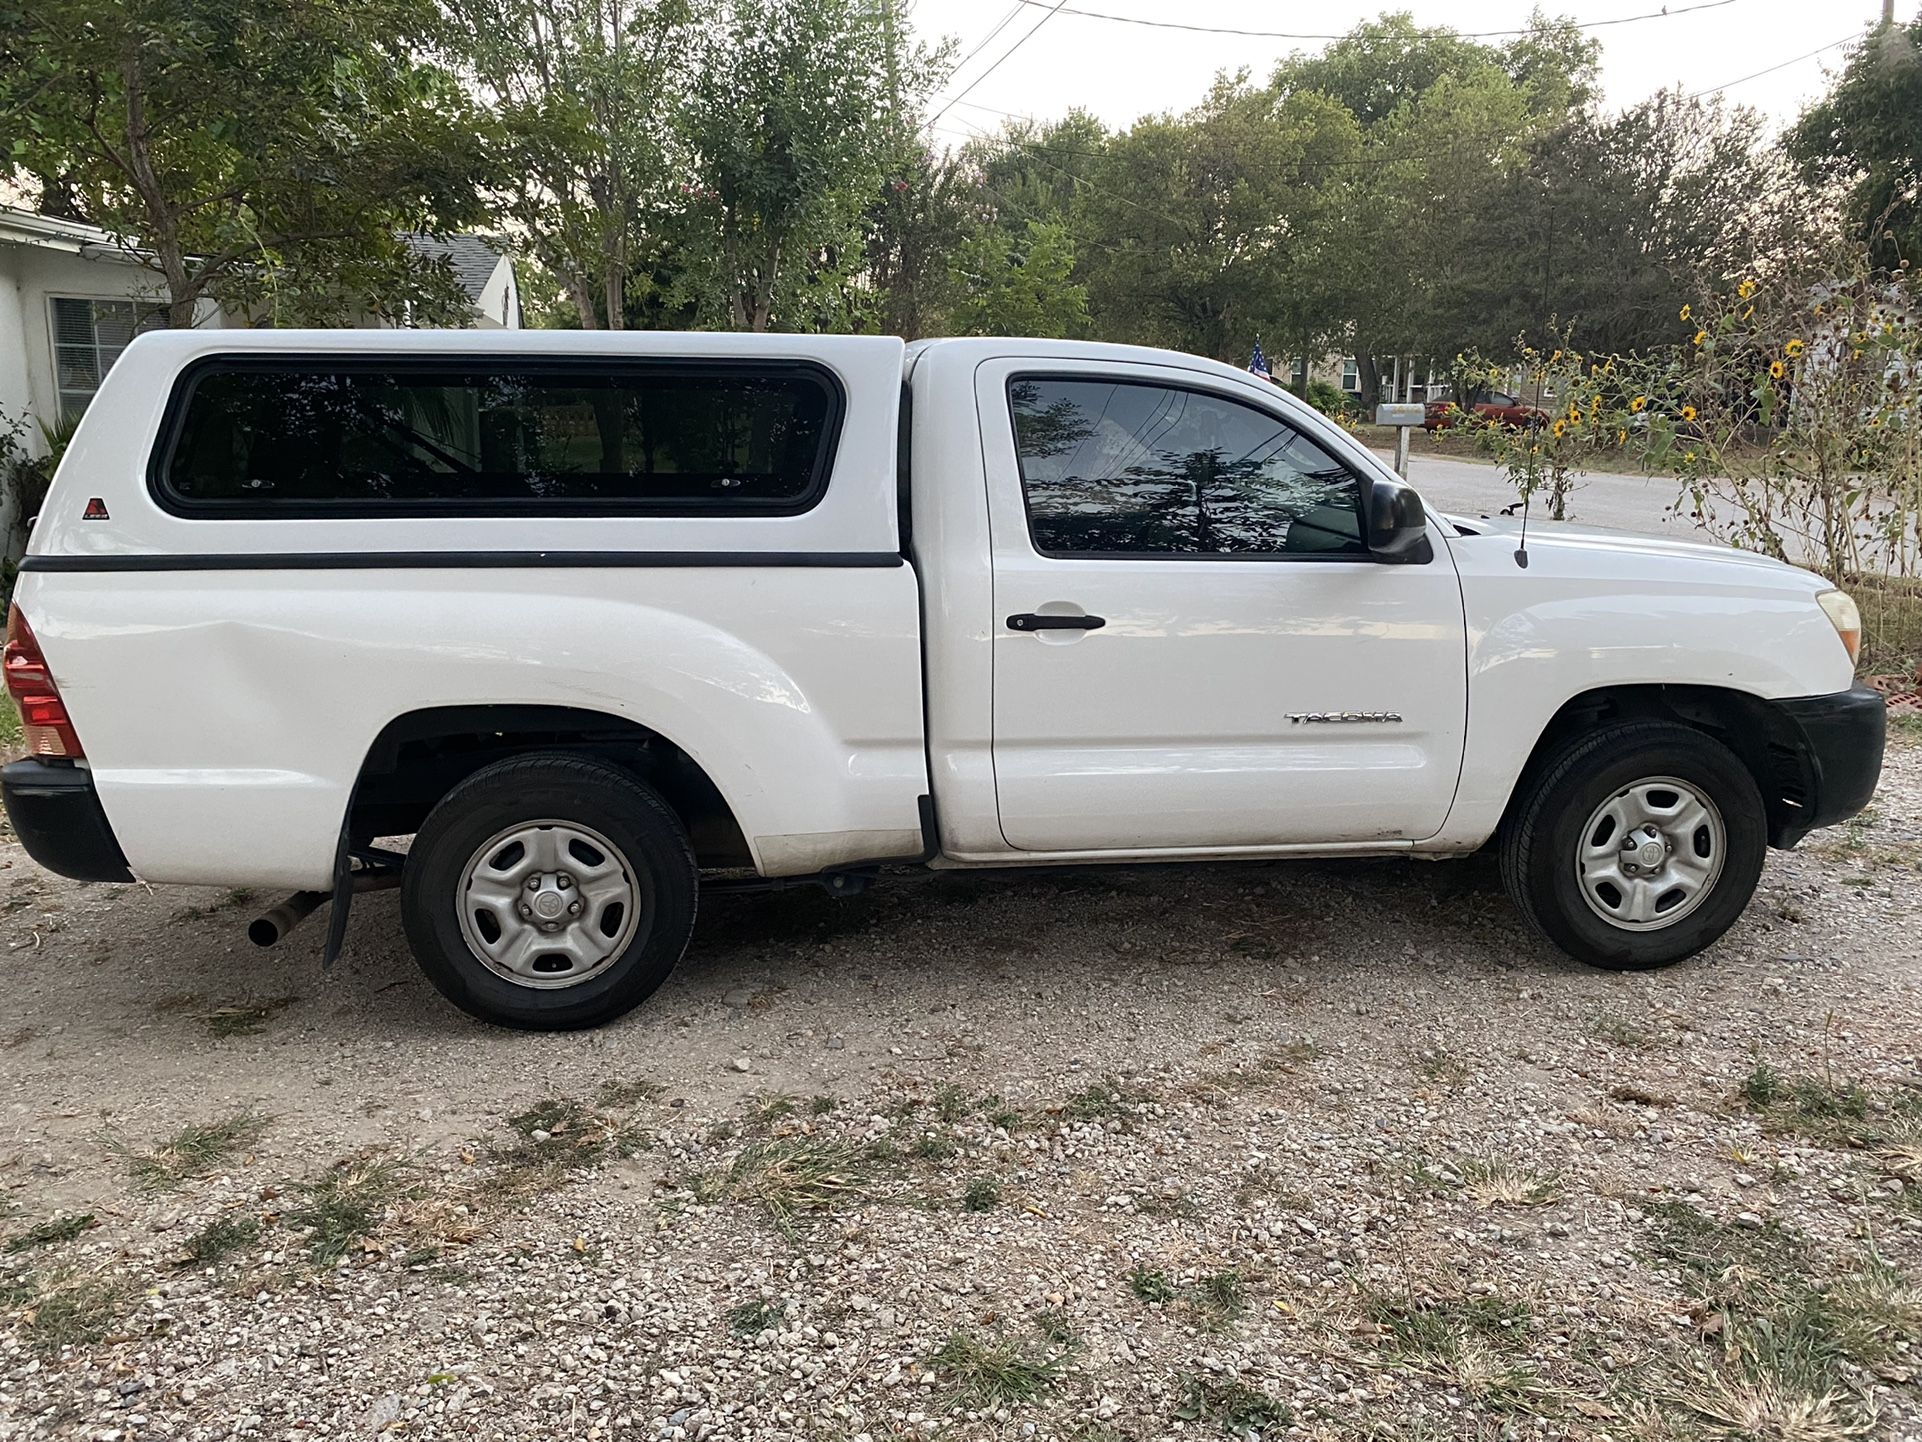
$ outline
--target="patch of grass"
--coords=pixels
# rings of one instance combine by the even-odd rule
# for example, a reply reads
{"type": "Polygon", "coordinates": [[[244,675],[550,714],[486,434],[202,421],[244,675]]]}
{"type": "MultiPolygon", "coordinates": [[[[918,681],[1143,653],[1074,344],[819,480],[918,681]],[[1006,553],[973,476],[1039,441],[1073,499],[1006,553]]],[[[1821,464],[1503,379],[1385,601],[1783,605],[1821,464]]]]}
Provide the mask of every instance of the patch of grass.
{"type": "Polygon", "coordinates": [[[1218,1379],[1197,1374],[1185,1374],[1182,1379],[1182,1391],[1174,1413],[1176,1419],[1187,1422],[1213,1422],[1224,1434],[1240,1437],[1252,1432],[1264,1432],[1289,1426],[1293,1419],[1292,1409],[1275,1398],[1236,1379],[1218,1379]]]}
{"type": "Polygon", "coordinates": [[[547,1098],[506,1120],[517,1140],[489,1152],[496,1183],[518,1194],[549,1190],[563,1183],[570,1172],[595,1165],[611,1155],[625,1157],[645,1148],[646,1138],[635,1128],[571,1098],[547,1098]]]}
{"type": "Polygon", "coordinates": [[[816,1117],[823,1117],[833,1112],[838,1104],[837,1100],[833,1095],[822,1094],[811,1098],[808,1105],[809,1114],[816,1117]]]}
{"type": "Polygon", "coordinates": [[[189,1124],[172,1137],[145,1152],[135,1152],[112,1140],[108,1147],[118,1155],[135,1185],[147,1191],[166,1191],[189,1179],[206,1175],[240,1154],[262,1134],[270,1119],[254,1113],[239,1113],[213,1121],[189,1124]]]}
{"type": "Polygon", "coordinates": [[[1859,1081],[1804,1074],[1785,1074],[1764,1061],[1758,1061],[1743,1081],[1738,1093],[1745,1108],[1760,1115],[1766,1130],[1796,1134],[1832,1146],[1875,1146],[1900,1137],[1922,1120],[1922,1092],[1907,1088],[1894,1088],[1883,1094],[1873,1094],[1859,1081]]]}
{"type": "Polygon", "coordinates": [[[1127,1278],[1131,1290],[1142,1301],[1152,1303],[1166,1303],[1174,1301],[1178,1293],[1164,1271],[1147,1268],[1144,1264],[1136,1263],[1127,1278]]]}
{"type": "Polygon", "coordinates": [[[934,1099],[934,1105],[937,1116],[944,1123],[953,1124],[963,1119],[970,1112],[970,1103],[964,1090],[957,1085],[950,1084],[940,1088],[934,1099]]]}
{"type": "Polygon", "coordinates": [[[1912,743],[1922,743],[1922,714],[1914,713],[1891,713],[1888,718],[1888,730],[1890,736],[1912,743]]]}
{"type": "Polygon", "coordinates": [[[1011,1134],[1021,1129],[1026,1119],[1020,1110],[1008,1103],[997,1094],[990,1094],[982,1099],[982,1116],[989,1124],[1011,1134]]]}
{"type": "Polygon", "coordinates": [[[657,1100],[665,1094],[667,1089],[664,1085],[651,1079],[638,1078],[624,1081],[610,1081],[602,1085],[597,1095],[597,1105],[607,1108],[625,1109],[645,1102],[657,1100]]]}
{"type": "Polygon", "coordinates": [[[119,1284],[102,1278],[88,1278],[54,1287],[35,1296],[21,1324],[21,1332],[31,1347],[45,1358],[55,1357],[63,1348],[93,1344],[107,1337],[117,1319],[123,1290],[119,1284]]]}
{"type": "Polygon", "coordinates": [[[219,1217],[209,1222],[188,1239],[184,1249],[182,1264],[196,1266],[213,1265],[252,1244],[260,1235],[260,1224],[254,1217],[219,1217]]]}
{"type": "Polygon", "coordinates": [[[1242,1277],[1236,1269],[1226,1269],[1202,1277],[1195,1285],[1191,1299],[1194,1306],[1202,1315],[1206,1326],[1214,1330],[1225,1329],[1246,1311],[1246,1298],[1242,1277]]]}
{"type": "Polygon", "coordinates": [[[1150,1094],[1141,1089],[1128,1086],[1116,1078],[1110,1077],[1072,1094],[1061,1107],[1062,1114],[1070,1121],[1093,1122],[1117,1121],[1125,1127],[1130,1124],[1138,1107],[1150,1100],[1150,1094]]]}
{"type": "Polygon", "coordinates": [[[962,1197],[964,1209],[971,1212],[987,1212],[997,1207],[1001,1201],[1001,1189],[997,1180],[991,1177],[984,1176],[971,1179],[962,1197]]]}
{"type": "Polygon", "coordinates": [[[1066,1313],[1056,1309],[1045,1309],[1034,1314],[1032,1320],[1037,1330],[1044,1339],[1057,1346],[1065,1348],[1077,1346],[1080,1340],[1071,1320],[1066,1313]]]}
{"type": "Polygon", "coordinates": [[[260,1033],[275,1015],[298,1001],[297,996],[285,995],[256,1002],[238,1002],[221,1006],[200,1017],[210,1034],[217,1038],[229,1038],[260,1033]]]}
{"type": "Polygon", "coordinates": [[[10,695],[0,688],[0,754],[11,760],[22,751],[24,744],[23,726],[16,706],[10,695]]]}
{"type": "Polygon", "coordinates": [[[1484,1208],[1542,1206],[1553,1200],[1559,1192],[1559,1179],[1552,1174],[1539,1173],[1499,1158],[1482,1158],[1463,1161],[1459,1167],[1463,1194],[1484,1208]]]}
{"type": "Polygon", "coordinates": [[[1472,1069],[1466,1061],[1441,1047],[1427,1047],[1417,1054],[1411,1063],[1417,1078],[1433,1085],[1458,1085],[1467,1081],[1472,1074],[1472,1069]]]}
{"type": "Polygon", "coordinates": [[[1838,1277],[1825,1276],[1813,1251],[1800,1236],[1771,1222],[1760,1228],[1729,1226],[1678,1202],[1651,1206],[1647,1244],[1654,1255],[1678,1264],[1708,1315],[1712,1347],[1695,1362],[1695,1380],[1681,1400],[1690,1410],[1742,1435],[1794,1439],[1851,1436],[1865,1429],[1874,1411],[1862,1374],[1907,1370],[1900,1364],[1922,1338],[1922,1293],[1886,1262],[1874,1256],[1838,1277]]]}
{"type": "Polygon", "coordinates": [[[1172,1217],[1189,1220],[1201,1217],[1201,1208],[1187,1191],[1172,1194],[1144,1193],[1135,1196],[1135,1208],[1140,1215],[1152,1217],[1172,1217]]]}
{"type": "Polygon", "coordinates": [[[882,1136],[868,1143],[862,1150],[862,1156],[868,1161],[885,1166],[899,1163],[904,1157],[899,1145],[892,1137],[882,1136]]]}
{"type": "Polygon", "coordinates": [[[760,1207],[781,1231],[792,1238],[798,1234],[798,1219],[809,1213],[824,1213],[865,1200],[871,1193],[866,1158],[854,1146],[798,1136],[745,1147],[727,1172],[696,1180],[697,1196],[705,1186],[712,1199],[740,1201],[760,1207]]]}
{"type": "Polygon", "coordinates": [[[778,1325],[785,1315],[785,1305],[778,1300],[756,1299],[736,1305],[728,1311],[727,1318],[730,1329],[734,1334],[742,1336],[755,1336],[778,1325]]]}
{"type": "Polygon", "coordinates": [[[1589,1020],[1588,1033],[1594,1039],[1611,1045],[1631,1049],[1643,1049],[1654,1043],[1655,1035],[1652,1031],[1618,1015],[1598,1014],[1589,1020]]]}
{"type": "Polygon", "coordinates": [[[1440,1298],[1388,1298],[1377,1295],[1368,1299],[1367,1318],[1379,1329],[1382,1350],[1404,1366],[1442,1379],[1484,1405],[1496,1407],[1524,1407],[1541,1386],[1531,1366],[1513,1355],[1525,1334],[1531,1313],[1521,1303],[1495,1296],[1440,1298]]]}
{"type": "Polygon", "coordinates": [[[286,1213],[289,1224],[312,1231],[307,1243],[311,1259],[318,1266],[333,1266],[378,1229],[388,1206],[404,1198],[411,1188],[411,1169],[392,1157],[361,1156],[337,1162],[317,1179],[299,1184],[302,1201],[286,1213]]]}
{"type": "Polygon", "coordinates": [[[1029,1353],[1009,1339],[988,1340],[962,1331],[951,1336],[932,1360],[937,1370],[946,1376],[957,1400],[974,1407],[1005,1407],[1032,1400],[1053,1386],[1060,1378],[1063,1370],[1058,1360],[1029,1353]]]}
{"type": "Polygon", "coordinates": [[[911,1154],[917,1159],[927,1161],[943,1161],[953,1158],[960,1149],[950,1133],[936,1129],[923,1133],[912,1143],[911,1154]]]}
{"type": "Polygon", "coordinates": [[[53,1217],[9,1238],[4,1249],[7,1253],[17,1253],[40,1247],[68,1242],[76,1238],[94,1224],[94,1213],[85,1213],[53,1217]]]}

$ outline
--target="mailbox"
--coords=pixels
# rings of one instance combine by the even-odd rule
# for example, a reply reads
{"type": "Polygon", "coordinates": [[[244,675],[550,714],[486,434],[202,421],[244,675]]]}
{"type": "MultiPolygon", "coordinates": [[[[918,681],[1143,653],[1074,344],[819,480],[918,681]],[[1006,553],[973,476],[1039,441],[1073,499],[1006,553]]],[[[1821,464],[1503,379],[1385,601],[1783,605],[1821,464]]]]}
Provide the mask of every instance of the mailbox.
{"type": "Polygon", "coordinates": [[[1378,426],[1400,427],[1422,426],[1424,422],[1425,406],[1420,403],[1384,403],[1377,406],[1375,422],[1378,426]]]}

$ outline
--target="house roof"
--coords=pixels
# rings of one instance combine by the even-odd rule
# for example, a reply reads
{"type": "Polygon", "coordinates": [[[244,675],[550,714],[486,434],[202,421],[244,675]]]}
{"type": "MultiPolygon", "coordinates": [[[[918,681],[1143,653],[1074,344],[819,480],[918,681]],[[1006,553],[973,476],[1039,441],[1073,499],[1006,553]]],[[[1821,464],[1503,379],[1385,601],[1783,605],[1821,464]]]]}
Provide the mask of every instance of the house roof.
{"type": "Polygon", "coordinates": [[[0,241],[39,246],[76,253],[109,252],[131,260],[115,243],[110,233],[93,225],[46,215],[15,206],[0,205],[0,241]]]}
{"type": "Polygon", "coordinates": [[[447,259],[456,278],[469,300],[477,303],[504,257],[504,251],[497,243],[478,235],[456,234],[439,237],[409,232],[403,237],[411,250],[428,259],[447,259]]]}

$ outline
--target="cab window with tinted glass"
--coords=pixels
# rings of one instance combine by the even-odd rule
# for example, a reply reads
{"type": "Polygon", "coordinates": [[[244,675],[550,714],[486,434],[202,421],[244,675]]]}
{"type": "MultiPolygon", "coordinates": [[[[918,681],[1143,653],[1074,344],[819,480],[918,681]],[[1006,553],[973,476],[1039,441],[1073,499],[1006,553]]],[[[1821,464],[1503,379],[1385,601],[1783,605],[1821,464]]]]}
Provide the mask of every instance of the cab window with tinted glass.
{"type": "Polygon", "coordinates": [[[1214,555],[1365,554],[1360,525],[1360,484],[1355,474],[1293,427],[1261,409],[1209,392],[1130,381],[1031,377],[1014,379],[1009,390],[1020,469],[1035,549],[1053,555],[1141,554],[1199,557],[1214,555]]]}

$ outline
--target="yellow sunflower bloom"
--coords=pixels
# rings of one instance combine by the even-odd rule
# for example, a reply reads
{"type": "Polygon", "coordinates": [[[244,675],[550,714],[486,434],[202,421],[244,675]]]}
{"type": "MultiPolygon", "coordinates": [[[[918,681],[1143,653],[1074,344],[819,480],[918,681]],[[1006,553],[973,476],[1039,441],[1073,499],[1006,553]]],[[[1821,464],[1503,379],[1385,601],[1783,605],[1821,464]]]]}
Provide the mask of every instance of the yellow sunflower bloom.
{"type": "Polygon", "coordinates": [[[1692,312],[1692,308],[1690,304],[1684,304],[1679,311],[1679,318],[1683,321],[1687,321],[1691,318],[1692,312]]]}
{"type": "Polygon", "coordinates": [[[1694,407],[1685,405],[1680,412],[1681,419],[1685,422],[1692,422],[1696,419],[1697,413],[1694,407]]]}
{"type": "Polygon", "coordinates": [[[1551,427],[1552,433],[1558,439],[1563,437],[1566,433],[1568,422],[1558,418],[1551,427]]]}
{"type": "Polygon", "coordinates": [[[1684,460],[1691,463],[1696,460],[1696,452],[1692,450],[1687,450],[1684,455],[1684,460]]]}
{"type": "Polygon", "coordinates": [[[1738,298],[1746,300],[1757,290],[1754,281],[1744,279],[1737,287],[1738,298]]]}
{"type": "Polygon", "coordinates": [[[1637,395],[1630,401],[1630,410],[1634,413],[1640,413],[1645,409],[1647,402],[1647,397],[1644,395],[1637,395]]]}
{"type": "Polygon", "coordinates": [[[1627,438],[1627,432],[1625,428],[1618,428],[1617,437],[1617,445],[1625,445],[1627,438]]]}
{"type": "Polygon", "coordinates": [[[1698,329],[1693,338],[1693,344],[1698,347],[1702,346],[1707,338],[1708,332],[1704,329],[1698,329]]]}
{"type": "Polygon", "coordinates": [[[1791,339],[1785,344],[1784,353],[1790,359],[1794,359],[1802,355],[1805,349],[1805,343],[1800,339],[1791,339]]]}
{"type": "Polygon", "coordinates": [[[1779,359],[1772,362],[1769,368],[1769,373],[1772,378],[1780,380],[1785,374],[1786,368],[1783,362],[1779,359]]]}

